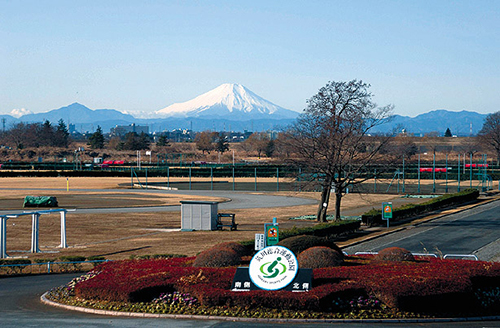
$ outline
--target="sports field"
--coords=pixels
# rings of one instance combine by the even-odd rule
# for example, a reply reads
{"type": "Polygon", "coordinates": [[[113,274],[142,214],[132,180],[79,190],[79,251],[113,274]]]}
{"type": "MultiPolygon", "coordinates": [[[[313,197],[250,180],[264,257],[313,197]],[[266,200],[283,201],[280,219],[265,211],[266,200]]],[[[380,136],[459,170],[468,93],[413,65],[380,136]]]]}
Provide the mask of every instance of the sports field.
{"type": "MultiPolygon", "coordinates": [[[[39,237],[42,253],[34,254],[22,252],[30,249],[31,233],[31,220],[29,216],[7,220],[7,251],[10,256],[27,256],[33,259],[37,258],[50,259],[68,255],[103,256],[110,259],[121,259],[128,258],[132,255],[159,254],[175,254],[194,255],[214,244],[225,241],[237,241],[254,239],[255,233],[262,233],[264,223],[271,222],[273,217],[277,217],[281,229],[315,224],[315,221],[306,221],[288,220],[293,217],[315,213],[317,205],[306,205],[287,207],[259,208],[257,203],[253,209],[237,209],[230,211],[236,214],[237,230],[180,232],[181,222],[180,211],[137,213],[77,214],[69,212],[67,216],[67,241],[69,248],[65,249],[56,248],[60,242],[60,219],[58,214],[41,216],[39,237]]],[[[221,198],[171,194],[164,192],[132,192],[126,189],[130,183],[130,178],[69,178],[24,178],[0,178],[0,205],[2,210],[22,210],[23,197],[27,195],[41,196],[48,195],[57,197],[60,208],[106,208],[179,205],[180,200],[195,200],[228,201],[221,198]]],[[[358,215],[372,208],[378,208],[383,201],[391,201],[401,203],[420,200],[401,199],[397,195],[357,194],[349,194],[344,197],[342,204],[342,215],[358,215]]],[[[305,192],[283,192],[274,194],[319,199],[319,193],[305,192]]],[[[330,208],[334,207],[332,202],[330,208]]]]}

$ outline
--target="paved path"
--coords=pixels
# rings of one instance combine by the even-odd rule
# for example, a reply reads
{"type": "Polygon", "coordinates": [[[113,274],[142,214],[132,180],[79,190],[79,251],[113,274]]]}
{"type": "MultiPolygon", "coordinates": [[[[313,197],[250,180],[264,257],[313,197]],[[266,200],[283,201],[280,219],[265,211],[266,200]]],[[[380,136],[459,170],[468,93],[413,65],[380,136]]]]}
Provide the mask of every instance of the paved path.
{"type": "Polygon", "coordinates": [[[474,254],[481,260],[489,261],[493,260],[500,261],[500,201],[496,200],[487,204],[469,209],[455,214],[451,214],[438,219],[415,225],[410,225],[393,233],[343,249],[349,254],[362,251],[375,252],[388,247],[401,247],[416,253],[423,253],[428,252],[438,254],[474,254]]]}
{"type": "MultiPolygon", "coordinates": [[[[258,193],[254,193],[231,191],[198,191],[174,190],[170,191],[156,190],[120,189],[119,192],[148,193],[175,194],[190,195],[213,197],[220,197],[230,199],[230,201],[218,204],[219,210],[261,208],[284,207],[303,205],[317,204],[316,200],[311,199],[287,196],[280,196],[258,193]]],[[[173,206],[130,207],[110,208],[87,208],[77,209],[75,213],[112,213],[135,212],[151,212],[174,211],[181,211],[180,204],[173,206]]],[[[103,189],[101,190],[93,189],[87,190],[79,190],[77,191],[100,192],[110,192],[110,189],[103,189]]],[[[0,211],[0,214],[9,214],[23,212],[20,210],[12,210],[8,211],[0,211]]],[[[53,189],[43,189],[46,190],[55,190],[53,189]]],[[[29,211],[34,209],[25,209],[29,211]]]]}

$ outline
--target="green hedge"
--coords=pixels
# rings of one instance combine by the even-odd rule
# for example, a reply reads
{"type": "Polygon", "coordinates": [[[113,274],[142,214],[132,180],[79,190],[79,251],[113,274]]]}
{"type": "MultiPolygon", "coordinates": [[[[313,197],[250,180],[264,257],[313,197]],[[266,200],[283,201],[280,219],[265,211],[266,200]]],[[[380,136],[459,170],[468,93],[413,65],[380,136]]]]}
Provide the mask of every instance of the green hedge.
{"type": "MultiPolygon", "coordinates": [[[[298,228],[295,226],[290,229],[284,230],[280,230],[279,236],[280,240],[296,236],[303,235],[311,235],[321,237],[329,237],[341,235],[345,233],[353,232],[359,229],[362,221],[356,220],[341,220],[343,221],[335,222],[322,223],[309,227],[298,228]]],[[[245,241],[239,242],[253,252],[255,244],[255,240],[247,240],[245,241]]]]}
{"type": "MultiPolygon", "coordinates": [[[[447,194],[430,200],[420,204],[406,204],[393,210],[393,215],[392,222],[396,222],[402,219],[433,211],[448,206],[476,200],[479,195],[479,191],[476,189],[468,189],[466,190],[452,194],[447,194]]],[[[362,215],[362,223],[369,225],[373,225],[382,224],[381,210],[372,209],[372,210],[362,215]]]]}

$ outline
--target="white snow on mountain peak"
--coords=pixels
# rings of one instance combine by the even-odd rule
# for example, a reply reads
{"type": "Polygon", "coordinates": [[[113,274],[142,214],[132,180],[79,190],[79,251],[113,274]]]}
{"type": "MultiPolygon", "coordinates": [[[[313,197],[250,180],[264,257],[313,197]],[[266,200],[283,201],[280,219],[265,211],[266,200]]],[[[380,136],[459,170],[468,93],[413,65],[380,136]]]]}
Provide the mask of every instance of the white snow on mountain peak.
{"type": "Polygon", "coordinates": [[[258,115],[266,116],[278,112],[286,116],[293,116],[295,112],[285,113],[289,111],[266,100],[257,95],[242,85],[226,83],[191,100],[181,103],[177,103],[169,106],[156,112],[156,114],[164,116],[184,116],[188,117],[209,116],[243,115],[248,114],[253,116],[258,115]]]}

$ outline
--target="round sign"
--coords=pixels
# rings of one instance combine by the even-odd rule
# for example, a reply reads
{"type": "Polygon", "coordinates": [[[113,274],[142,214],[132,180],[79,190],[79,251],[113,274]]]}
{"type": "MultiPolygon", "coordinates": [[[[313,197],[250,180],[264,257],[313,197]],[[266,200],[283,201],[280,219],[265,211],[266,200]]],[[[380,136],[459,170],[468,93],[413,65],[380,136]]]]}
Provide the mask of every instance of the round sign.
{"type": "Polygon", "coordinates": [[[279,246],[271,246],[263,249],[254,255],[249,264],[249,273],[251,281],[259,288],[267,290],[277,290],[285,287],[293,281],[298,271],[298,262],[295,254],[285,247],[279,246]]]}

